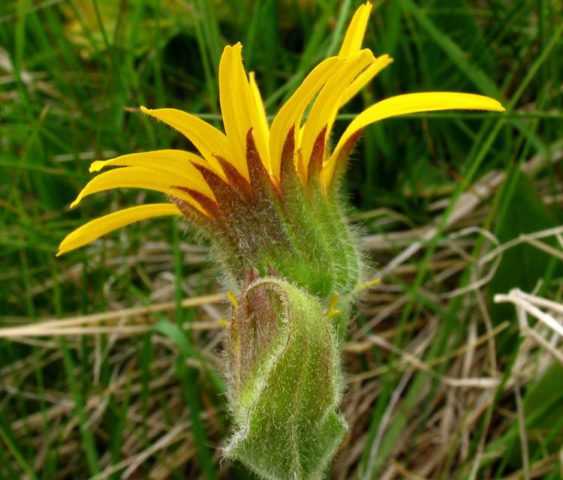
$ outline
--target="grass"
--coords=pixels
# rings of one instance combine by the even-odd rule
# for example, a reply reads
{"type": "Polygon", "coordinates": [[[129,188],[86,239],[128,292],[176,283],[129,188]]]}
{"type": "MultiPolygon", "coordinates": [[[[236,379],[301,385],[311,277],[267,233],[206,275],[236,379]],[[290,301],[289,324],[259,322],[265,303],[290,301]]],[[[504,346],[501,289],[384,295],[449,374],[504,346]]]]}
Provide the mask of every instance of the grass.
{"type": "MultiPolygon", "coordinates": [[[[149,194],[129,191],[96,196],[71,213],[66,207],[87,178],[90,160],[168,146],[185,147],[178,135],[135,112],[138,105],[179,107],[218,122],[217,65],[223,45],[242,40],[248,68],[256,71],[270,114],[318,60],[335,50],[356,1],[188,1],[20,0],[0,3],[0,328],[0,364],[0,479],[127,478],[252,478],[241,466],[220,462],[220,448],[229,428],[221,369],[221,344],[228,308],[220,292],[220,273],[208,257],[206,248],[181,221],[159,220],[132,226],[88,248],[56,260],[56,246],[66,232],[94,216],[144,201],[149,194]],[[66,319],[67,323],[43,324],[48,319],[66,319]]],[[[347,386],[342,408],[352,428],[331,469],[332,478],[483,479],[562,478],[561,447],[563,443],[561,338],[540,320],[518,318],[514,305],[496,304],[493,296],[517,288],[561,304],[563,293],[561,252],[563,119],[563,11],[557,0],[399,1],[377,2],[365,43],[377,53],[389,53],[396,61],[340,115],[337,129],[343,129],[352,114],[380,98],[404,92],[431,90],[473,91],[497,97],[509,108],[506,115],[454,112],[391,120],[367,129],[350,165],[347,182],[353,221],[361,230],[368,259],[384,282],[363,292],[344,352],[347,386]]]]}

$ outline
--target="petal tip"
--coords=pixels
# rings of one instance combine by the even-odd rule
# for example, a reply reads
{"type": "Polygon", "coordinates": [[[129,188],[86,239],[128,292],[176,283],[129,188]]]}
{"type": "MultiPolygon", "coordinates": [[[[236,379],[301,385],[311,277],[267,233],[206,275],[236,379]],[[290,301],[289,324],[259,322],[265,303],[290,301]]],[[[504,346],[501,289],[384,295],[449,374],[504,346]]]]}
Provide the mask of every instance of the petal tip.
{"type": "Polygon", "coordinates": [[[491,111],[501,112],[505,112],[506,108],[497,100],[489,97],[485,97],[489,101],[489,105],[484,109],[491,111]]]}
{"type": "Polygon", "coordinates": [[[90,166],[89,167],[89,173],[95,173],[99,171],[103,168],[104,162],[99,160],[92,162],[90,166]]]}
{"type": "Polygon", "coordinates": [[[69,252],[72,248],[68,246],[68,242],[69,236],[68,234],[60,243],[57,248],[57,251],[55,255],[57,257],[59,257],[69,252]]]}

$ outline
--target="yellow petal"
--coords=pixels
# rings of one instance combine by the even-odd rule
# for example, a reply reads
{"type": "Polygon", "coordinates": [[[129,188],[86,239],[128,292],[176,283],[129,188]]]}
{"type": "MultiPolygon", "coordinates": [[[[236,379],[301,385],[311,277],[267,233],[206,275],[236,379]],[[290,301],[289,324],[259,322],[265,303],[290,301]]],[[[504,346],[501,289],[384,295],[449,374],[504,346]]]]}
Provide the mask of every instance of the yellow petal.
{"type": "Polygon", "coordinates": [[[248,171],[246,161],[246,139],[248,131],[252,128],[250,109],[251,97],[247,77],[242,64],[242,45],[238,42],[235,46],[226,46],[222,54],[219,67],[219,83],[221,111],[225,130],[232,153],[230,160],[240,173],[248,179],[248,171]]]}
{"type": "Polygon", "coordinates": [[[250,72],[249,77],[250,92],[251,92],[253,103],[253,109],[252,107],[253,117],[252,121],[253,127],[253,132],[258,151],[260,155],[265,168],[272,176],[272,169],[269,148],[269,128],[264,104],[256,81],[254,72],[250,72]]]}
{"type": "Polygon", "coordinates": [[[341,48],[339,52],[339,56],[348,56],[353,54],[361,48],[365,34],[370,13],[371,13],[372,6],[371,2],[366,2],[357,9],[346,31],[341,48]]]}
{"type": "Polygon", "coordinates": [[[220,105],[224,129],[234,158],[229,159],[240,172],[244,171],[247,178],[245,167],[245,160],[244,150],[241,144],[243,136],[244,124],[243,126],[242,112],[237,112],[237,99],[240,99],[241,93],[235,89],[238,87],[237,83],[233,77],[233,47],[229,45],[224,48],[220,61],[219,68],[219,75],[220,105]]]}
{"type": "Polygon", "coordinates": [[[204,194],[214,200],[214,196],[209,186],[198,169],[194,167],[194,164],[205,165],[205,161],[197,155],[186,151],[169,149],[153,151],[129,154],[123,155],[109,160],[93,162],[90,166],[90,172],[98,172],[107,167],[118,166],[133,166],[142,167],[172,175],[177,177],[177,182],[185,186],[204,194]]]}
{"type": "Polygon", "coordinates": [[[388,55],[384,54],[379,57],[367,68],[357,76],[354,80],[344,91],[340,99],[340,107],[341,107],[350,101],[358,92],[364,88],[366,84],[370,82],[376,75],[393,62],[393,59],[388,55]]]}
{"type": "Polygon", "coordinates": [[[224,48],[219,67],[219,83],[221,108],[225,130],[233,155],[230,160],[240,173],[248,179],[248,172],[246,156],[247,142],[247,134],[251,130],[260,157],[266,169],[271,170],[270,164],[268,138],[268,126],[263,103],[253,74],[248,77],[245,70],[242,57],[242,45],[238,43],[233,46],[228,46],[224,48]]]}
{"type": "Polygon", "coordinates": [[[343,133],[333,153],[323,168],[323,181],[326,186],[331,182],[339,152],[354,134],[368,125],[389,118],[409,114],[434,111],[453,110],[467,110],[504,111],[504,107],[496,100],[482,95],[452,92],[426,92],[398,95],[381,101],[373,105],[362,112],[355,118],[343,133]]]}
{"type": "Polygon", "coordinates": [[[208,162],[211,169],[223,178],[225,177],[221,167],[215,156],[217,155],[227,159],[231,157],[228,141],[224,134],[208,123],[196,116],[180,110],[171,108],[148,109],[141,105],[140,110],[146,114],[160,120],[181,133],[192,142],[195,147],[208,162]]]}
{"type": "Polygon", "coordinates": [[[91,221],[79,227],[67,235],[60,244],[58,249],[57,256],[61,255],[93,242],[99,238],[115,230],[127,225],[150,218],[162,216],[177,215],[181,215],[181,212],[175,205],[167,203],[160,203],[158,204],[151,204],[133,207],[121,210],[104,216],[91,221]]]}
{"type": "Polygon", "coordinates": [[[301,146],[302,160],[304,164],[300,170],[307,173],[307,168],[313,148],[319,134],[326,128],[326,133],[325,144],[329,137],[331,129],[341,103],[341,99],[344,91],[362,71],[368,67],[375,60],[371,51],[364,50],[350,57],[344,59],[320,92],[312,107],[307,119],[303,133],[303,138],[301,146]]]}
{"type": "Polygon", "coordinates": [[[273,176],[279,180],[282,151],[288,134],[293,126],[295,135],[299,132],[302,115],[307,107],[330,77],[334,72],[335,67],[342,61],[336,57],[330,57],[323,61],[310,72],[293,94],[284,104],[280,109],[273,120],[270,131],[270,143],[271,165],[273,176]]]}
{"type": "Polygon", "coordinates": [[[71,209],[75,207],[80,203],[83,198],[92,194],[117,188],[138,188],[152,190],[175,196],[196,205],[198,204],[192,199],[190,195],[180,190],[174,188],[174,186],[185,186],[191,189],[191,185],[183,185],[182,179],[170,174],[156,171],[142,167],[123,167],[102,173],[93,178],[81,191],[71,205],[71,209]]]}

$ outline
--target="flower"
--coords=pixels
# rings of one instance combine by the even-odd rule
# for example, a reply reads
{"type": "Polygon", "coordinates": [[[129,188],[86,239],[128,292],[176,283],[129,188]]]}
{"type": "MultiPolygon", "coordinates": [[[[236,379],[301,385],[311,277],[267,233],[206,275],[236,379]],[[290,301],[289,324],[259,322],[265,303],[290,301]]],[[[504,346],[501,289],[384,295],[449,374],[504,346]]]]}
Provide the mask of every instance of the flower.
{"type": "Polygon", "coordinates": [[[143,205],[118,211],[92,221],[70,233],[60,244],[58,255],[79,248],[122,226],[152,217],[182,214],[210,238],[214,250],[239,298],[234,297],[227,347],[228,397],[233,420],[233,434],[224,451],[225,456],[239,460],[263,478],[320,478],[348,428],[338,409],[343,388],[339,354],[354,291],[362,275],[363,264],[357,241],[345,218],[339,185],[350,152],[365,126],[395,116],[437,110],[466,109],[504,111],[498,101],[480,95],[449,92],[416,93],[400,95],[377,102],[356,116],[331,149],[331,131],[339,110],[393,60],[387,55],[377,56],[361,46],[372,6],[368,1],[357,9],[347,30],[339,53],[315,66],[269,124],[254,74],[245,72],[240,44],[225,47],[219,66],[219,90],[224,133],[194,115],[173,108],[153,109],[141,108],[142,112],[171,126],[189,139],[198,153],[171,149],[125,155],[91,164],[90,171],[100,173],[84,187],[71,206],[75,206],[91,194],[116,188],[142,188],[166,193],[170,203],[143,205]]]}
{"type": "MultiPolygon", "coordinates": [[[[166,203],[148,204],[124,209],[91,221],[68,234],[60,244],[57,256],[83,246],[123,226],[149,218],[183,214],[203,229],[221,238],[222,246],[235,256],[243,257],[268,242],[288,244],[286,228],[292,221],[288,215],[302,216],[303,205],[310,204],[313,195],[316,202],[327,202],[329,210],[338,192],[338,180],[342,174],[350,151],[365,126],[388,118],[420,112],[458,109],[504,111],[502,105],[494,99],[474,94],[447,92],[434,92],[403,94],[379,101],[357,115],[331,150],[331,131],[339,110],[393,60],[387,55],[376,56],[368,49],[361,48],[372,6],[368,1],[357,9],[347,30],[339,53],[319,63],[306,77],[269,123],[254,73],[247,74],[243,64],[241,43],[225,47],[220,61],[219,72],[220,102],[224,133],[196,116],[173,108],[149,109],[141,106],[142,112],[172,127],[189,139],[198,152],[169,149],[123,155],[113,159],[91,163],[90,172],[101,172],[85,186],[70,206],[75,207],[88,195],[117,188],[141,188],[165,193],[170,201],[166,203]],[[265,208],[267,212],[257,213],[257,207],[265,208]]],[[[298,236],[312,230],[304,218],[293,229],[305,228],[298,236]]]]}

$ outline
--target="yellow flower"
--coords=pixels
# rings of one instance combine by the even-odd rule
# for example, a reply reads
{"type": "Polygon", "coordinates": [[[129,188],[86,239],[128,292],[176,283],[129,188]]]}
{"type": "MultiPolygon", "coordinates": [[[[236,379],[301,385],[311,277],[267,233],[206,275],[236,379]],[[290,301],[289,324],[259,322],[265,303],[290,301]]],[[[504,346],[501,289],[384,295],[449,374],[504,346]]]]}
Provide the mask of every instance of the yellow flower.
{"type": "Polygon", "coordinates": [[[357,9],[347,30],[339,54],[326,59],[314,68],[269,123],[254,74],[244,71],[241,43],[224,48],[219,67],[219,87],[224,133],[196,116],[173,108],[149,109],[141,106],[142,112],[169,125],[189,139],[198,153],[170,149],[124,155],[110,160],[93,162],[90,172],[106,170],[95,177],[85,186],[71,205],[75,207],[86,197],[94,193],[119,188],[139,188],[157,191],[166,194],[170,202],[132,207],[112,213],[89,222],[68,234],[60,244],[57,256],[92,242],[114,230],[129,224],[153,217],[183,214],[197,224],[220,227],[219,217],[228,216],[226,210],[233,208],[220,192],[229,189],[242,192],[250,202],[256,189],[265,188],[283,204],[284,175],[294,175],[305,191],[311,183],[317,182],[324,196],[330,196],[348,155],[363,128],[370,124],[392,117],[421,112],[457,109],[503,111],[502,105],[494,99],[474,94],[447,92],[412,93],[395,96],[376,103],[357,115],[330,150],[331,130],[339,110],[375,76],[393,61],[388,55],[375,56],[369,49],[361,48],[371,8],[369,1],[357,9]],[[262,171],[263,180],[257,181],[258,171],[262,171]]]}

